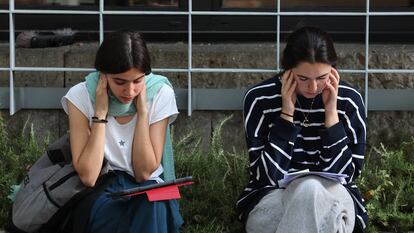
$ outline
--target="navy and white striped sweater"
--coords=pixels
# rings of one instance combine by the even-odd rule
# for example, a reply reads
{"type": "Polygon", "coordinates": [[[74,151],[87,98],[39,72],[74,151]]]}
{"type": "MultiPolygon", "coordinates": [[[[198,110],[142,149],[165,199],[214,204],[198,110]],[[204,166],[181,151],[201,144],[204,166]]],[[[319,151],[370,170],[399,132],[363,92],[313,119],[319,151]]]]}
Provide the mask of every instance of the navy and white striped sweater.
{"type": "Polygon", "coordinates": [[[348,175],[347,182],[344,186],[349,190],[355,205],[356,219],[354,232],[361,232],[366,226],[368,217],[361,194],[353,181],[360,175],[363,164],[366,138],[365,109],[361,95],[354,89],[344,82],[340,81],[337,100],[337,108],[340,122],[327,129],[324,126],[325,113],[321,95],[316,96],[311,109],[312,100],[299,96],[295,106],[294,119],[293,123],[280,118],[282,104],[281,91],[281,83],[278,77],[273,77],[249,89],[245,95],[243,112],[244,116],[244,124],[250,164],[250,180],[237,202],[237,209],[240,219],[245,223],[250,212],[263,196],[273,189],[278,188],[278,180],[282,179],[285,173],[306,169],[313,171],[321,171],[344,174],[348,175]],[[306,116],[311,124],[307,128],[299,126],[306,116]]]}

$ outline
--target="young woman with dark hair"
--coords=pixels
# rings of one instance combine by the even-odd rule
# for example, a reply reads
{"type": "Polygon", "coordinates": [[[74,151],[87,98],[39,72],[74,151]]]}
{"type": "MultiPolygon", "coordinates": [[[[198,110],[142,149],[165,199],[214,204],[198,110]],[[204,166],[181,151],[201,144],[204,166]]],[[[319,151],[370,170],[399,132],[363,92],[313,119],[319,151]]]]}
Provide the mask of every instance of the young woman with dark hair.
{"type": "Polygon", "coordinates": [[[146,74],[151,73],[151,59],[145,42],[142,36],[138,33],[130,31],[122,31],[114,33],[108,35],[99,48],[96,55],[95,63],[95,67],[99,72],[114,74],[121,73],[131,68],[135,68],[146,74]]]}
{"type": "Polygon", "coordinates": [[[337,233],[362,232],[367,222],[367,212],[355,182],[361,172],[364,156],[366,131],[365,118],[365,108],[361,96],[356,90],[340,79],[340,75],[335,68],[337,57],[332,40],[326,32],[314,27],[303,27],[293,32],[289,37],[283,53],[282,64],[283,72],[249,89],[244,97],[244,123],[250,163],[250,180],[237,203],[237,209],[248,233],[266,233],[315,232],[337,233]],[[296,172],[307,169],[312,172],[323,172],[347,175],[343,183],[333,181],[318,175],[308,175],[295,179],[286,186],[279,183],[287,173],[296,172]]]}
{"type": "Polygon", "coordinates": [[[94,199],[90,209],[87,232],[158,232],[178,232],[183,221],[180,214],[176,200],[149,202],[144,194],[130,198],[112,199],[108,194],[116,191],[163,182],[164,169],[161,163],[166,135],[169,124],[175,120],[178,113],[173,89],[165,77],[157,75],[151,73],[151,64],[149,54],[145,42],[138,32],[115,32],[106,36],[96,54],[95,67],[98,71],[90,74],[86,77],[85,81],[73,86],[62,99],[63,108],[69,116],[70,137],[73,165],[81,180],[86,186],[94,187],[98,179],[104,161],[108,162],[114,171],[115,177],[107,187],[94,199]]]}

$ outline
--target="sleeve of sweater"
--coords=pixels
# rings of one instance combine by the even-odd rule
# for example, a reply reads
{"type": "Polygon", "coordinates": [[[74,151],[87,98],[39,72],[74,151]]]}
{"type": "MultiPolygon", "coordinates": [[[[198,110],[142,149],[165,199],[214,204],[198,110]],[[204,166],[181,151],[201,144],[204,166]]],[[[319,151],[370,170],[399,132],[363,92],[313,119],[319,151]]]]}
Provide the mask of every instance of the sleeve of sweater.
{"type": "Polygon", "coordinates": [[[320,159],[320,168],[322,171],[349,175],[346,182],[351,183],[360,175],[364,158],[366,138],[365,112],[365,108],[361,98],[358,96],[352,97],[344,97],[338,96],[338,106],[344,106],[338,109],[340,121],[330,128],[321,130],[320,133],[322,145],[322,149],[320,159]]]}
{"type": "Polygon", "coordinates": [[[243,112],[244,116],[245,134],[248,149],[250,165],[250,176],[263,186],[277,186],[277,181],[283,178],[283,174],[286,174],[290,166],[290,162],[292,157],[294,142],[299,131],[294,125],[294,124],[279,117],[272,119],[267,119],[268,117],[265,111],[261,105],[261,100],[267,98],[256,94],[248,93],[244,99],[244,107],[243,112]],[[266,122],[271,122],[272,127],[269,130],[266,122]]]}

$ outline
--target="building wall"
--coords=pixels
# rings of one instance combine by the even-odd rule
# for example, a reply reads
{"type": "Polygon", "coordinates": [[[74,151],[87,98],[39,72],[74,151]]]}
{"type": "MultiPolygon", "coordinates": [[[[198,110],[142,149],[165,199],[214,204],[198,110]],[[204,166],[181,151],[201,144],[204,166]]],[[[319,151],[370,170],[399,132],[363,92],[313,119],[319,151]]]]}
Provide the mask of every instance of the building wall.
{"type": "MultiPolygon", "coordinates": [[[[242,43],[232,44],[217,43],[215,44],[193,44],[193,67],[202,68],[251,68],[272,69],[276,68],[276,45],[272,43],[242,43]]],[[[233,117],[223,130],[223,143],[228,150],[243,150],[245,146],[241,111],[194,111],[191,117],[187,116],[186,110],[182,110],[174,126],[175,138],[179,138],[192,130],[198,131],[202,138],[202,145],[207,149],[212,133],[212,129],[223,119],[232,113],[233,117]]],[[[34,49],[16,49],[16,66],[63,67],[82,67],[89,68],[93,67],[94,55],[98,47],[98,43],[79,43],[74,45],[56,48],[34,49]]],[[[368,142],[372,144],[380,142],[391,143],[403,136],[414,135],[414,112],[377,112],[369,111],[368,116],[368,142]]],[[[67,117],[61,109],[53,110],[21,110],[11,117],[6,108],[1,111],[11,130],[17,129],[29,118],[40,138],[49,133],[53,139],[66,132],[68,128],[67,117]]],[[[395,45],[371,44],[370,49],[370,68],[387,69],[414,69],[414,45],[395,45]]],[[[192,73],[192,88],[228,88],[245,89],[271,76],[271,73],[192,73]]],[[[69,87],[83,80],[86,73],[78,72],[15,72],[15,86],[22,87],[69,87]]],[[[187,68],[187,44],[181,43],[157,43],[148,45],[152,54],[153,68],[187,68]]],[[[371,74],[369,78],[369,88],[384,89],[414,89],[414,74],[371,74]]],[[[365,49],[363,44],[336,44],[339,57],[338,69],[363,69],[365,60],[365,49]]],[[[343,73],[340,77],[349,82],[362,92],[364,88],[364,74],[357,74],[343,73]]],[[[162,73],[170,78],[175,88],[187,88],[187,73],[162,73]]],[[[7,44],[0,44],[0,67],[9,67],[9,48],[7,44]]],[[[0,87],[7,87],[9,83],[8,72],[0,72],[0,87]]]]}

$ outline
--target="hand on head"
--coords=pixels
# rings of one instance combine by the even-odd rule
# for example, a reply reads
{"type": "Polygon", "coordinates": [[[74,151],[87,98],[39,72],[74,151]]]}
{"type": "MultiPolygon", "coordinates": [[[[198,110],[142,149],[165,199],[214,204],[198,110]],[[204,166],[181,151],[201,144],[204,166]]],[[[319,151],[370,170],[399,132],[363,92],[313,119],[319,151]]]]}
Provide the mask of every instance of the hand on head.
{"type": "Polygon", "coordinates": [[[317,81],[306,78],[307,81],[297,81],[295,78],[295,74],[290,70],[285,71],[282,77],[282,88],[281,92],[282,98],[282,112],[284,113],[282,117],[288,120],[294,120],[286,118],[286,114],[292,116],[294,115],[295,108],[295,104],[297,100],[297,94],[303,93],[306,94],[307,89],[305,89],[309,87],[302,85],[310,85],[309,82],[312,82],[315,86],[312,88],[317,88],[317,94],[313,94],[315,95],[322,94],[323,104],[324,102],[326,125],[329,127],[336,123],[338,121],[337,112],[337,102],[338,88],[340,77],[336,69],[332,67],[324,85],[314,84],[319,81],[317,81]]]}
{"type": "Polygon", "coordinates": [[[297,83],[291,70],[288,70],[283,73],[282,80],[282,88],[281,92],[282,98],[282,112],[292,115],[293,115],[295,110],[296,96],[296,91],[297,83]]]}
{"type": "Polygon", "coordinates": [[[102,119],[106,118],[106,116],[108,112],[108,94],[109,88],[108,81],[106,75],[101,73],[100,76],[96,90],[96,109],[95,113],[98,118],[102,119]]]}
{"type": "Polygon", "coordinates": [[[147,108],[146,93],[146,88],[145,81],[144,81],[142,89],[138,95],[135,99],[135,104],[137,111],[138,115],[145,114],[147,114],[148,110],[147,108]]]}
{"type": "Polygon", "coordinates": [[[339,122],[339,118],[337,110],[337,103],[338,89],[340,77],[336,69],[332,67],[332,69],[329,76],[329,80],[326,85],[326,86],[323,91],[322,96],[325,108],[325,127],[328,128],[334,125],[339,122]]]}
{"type": "Polygon", "coordinates": [[[322,90],[322,96],[326,112],[332,112],[336,111],[337,103],[338,88],[340,77],[336,69],[332,67],[331,71],[328,78],[325,86],[322,90]]]}

